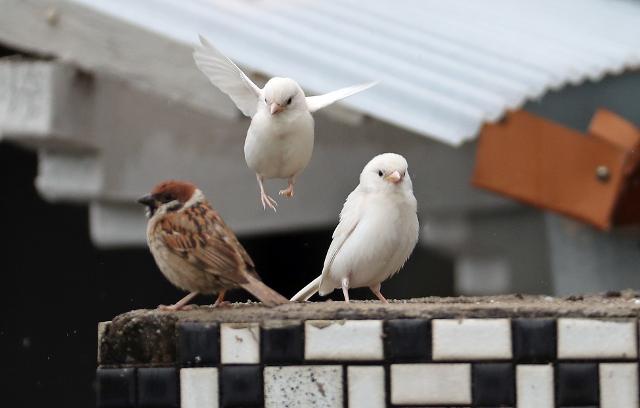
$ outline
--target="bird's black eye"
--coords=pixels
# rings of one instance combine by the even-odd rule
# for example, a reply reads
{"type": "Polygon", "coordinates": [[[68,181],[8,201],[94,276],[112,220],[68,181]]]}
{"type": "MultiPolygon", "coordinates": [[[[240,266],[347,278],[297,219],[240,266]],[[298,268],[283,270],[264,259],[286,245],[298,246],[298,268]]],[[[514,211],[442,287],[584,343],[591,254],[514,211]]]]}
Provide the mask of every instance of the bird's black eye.
{"type": "Polygon", "coordinates": [[[166,193],[162,195],[160,199],[162,203],[167,203],[175,200],[175,198],[173,194],[169,193],[166,193]]]}
{"type": "Polygon", "coordinates": [[[265,104],[268,104],[267,100],[265,97],[264,100],[265,104]]]}
{"type": "Polygon", "coordinates": [[[383,177],[384,174],[382,170],[378,170],[378,175],[381,177],[383,177]]]}
{"type": "Polygon", "coordinates": [[[290,97],[287,101],[287,105],[290,105],[292,101],[292,97],[290,97]]]}

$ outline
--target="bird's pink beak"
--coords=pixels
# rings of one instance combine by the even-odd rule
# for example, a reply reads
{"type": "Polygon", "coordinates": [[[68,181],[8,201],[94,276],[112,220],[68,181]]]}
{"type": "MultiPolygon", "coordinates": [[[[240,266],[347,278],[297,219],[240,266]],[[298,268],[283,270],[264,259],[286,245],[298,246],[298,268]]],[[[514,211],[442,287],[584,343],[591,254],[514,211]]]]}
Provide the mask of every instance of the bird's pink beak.
{"type": "Polygon", "coordinates": [[[270,105],[270,111],[271,115],[273,115],[282,111],[283,109],[284,111],[284,107],[274,102],[270,105]]]}
{"type": "Polygon", "coordinates": [[[389,181],[395,184],[399,183],[403,178],[403,177],[397,170],[395,171],[394,171],[385,177],[385,180],[389,181]]]}

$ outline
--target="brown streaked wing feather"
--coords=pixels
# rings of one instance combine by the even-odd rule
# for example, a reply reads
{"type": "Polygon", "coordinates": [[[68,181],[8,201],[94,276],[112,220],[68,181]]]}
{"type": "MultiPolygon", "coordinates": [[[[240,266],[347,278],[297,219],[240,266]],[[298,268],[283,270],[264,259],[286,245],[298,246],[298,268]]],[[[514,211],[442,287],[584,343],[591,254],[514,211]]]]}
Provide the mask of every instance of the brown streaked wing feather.
{"type": "Polygon", "coordinates": [[[163,241],[168,249],[181,256],[198,267],[208,272],[222,276],[239,284],[248,282],[245,274],[248,270],[253,270],[253,262],[230,229],[224,223],[217,213],[207,203],[200,203],[181,212],[169,213],[158,223],[159,233],[159,239],[163,241]]]}
{"type": "Polygon", "coordinates": [[[242,260],[248,268],[248,272],[254,272],[255,264],[251,258],[230,228],[228,228],[224,222],[214,210],[214,215],[216,220],[215,225],[220,235],[226,237],[226,241],[235,251],[237,255],[241,257],[242,260]]]}

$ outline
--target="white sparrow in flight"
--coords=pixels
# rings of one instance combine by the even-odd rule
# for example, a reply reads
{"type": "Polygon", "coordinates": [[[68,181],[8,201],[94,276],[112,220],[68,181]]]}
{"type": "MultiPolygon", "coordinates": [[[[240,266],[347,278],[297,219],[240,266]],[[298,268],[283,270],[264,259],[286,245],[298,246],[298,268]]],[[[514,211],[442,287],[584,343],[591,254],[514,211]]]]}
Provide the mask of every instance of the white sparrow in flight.
{"type": "Polygon", "coordinates": [[[263,208],[270,207],[275,211],[277,202],[266,193],[263,183],[264,179],[288,179],[288,187],[279,192],[282,196],[293,197],[296,178],[307,166],[312,156],[314,141],[314,121],[311,113],[342,99],[367,89],[377,83],[373,82],[344,88],[323,95],[306,97],[298,83],[292,79],[277,77],[271,78],[261,90],[230,60],[204,38],[200,36],[201,46],[194,51],[193,57],[198,68],[207,76],[211,83],[229,96],[241,112],[252,119],[245,140],[244,151],[246,163],[256,174],[260,192],[260,198],[263,208]]]}

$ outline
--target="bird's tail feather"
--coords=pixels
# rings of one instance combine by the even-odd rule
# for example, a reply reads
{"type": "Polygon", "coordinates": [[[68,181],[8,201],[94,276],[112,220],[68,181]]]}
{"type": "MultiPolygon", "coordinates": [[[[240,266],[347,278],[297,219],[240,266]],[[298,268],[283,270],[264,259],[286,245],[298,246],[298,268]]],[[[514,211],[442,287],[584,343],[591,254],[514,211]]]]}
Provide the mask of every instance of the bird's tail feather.
{"type": "Polygon", "coordinates": [[[268,306],[274,306],[289,303],[287,299],[274,290],[269,287],[257,278],[251,275],[247,275],[248,282],[241,285],[243,288],[249,292],[259,300],[268,306]]]}
{"type": "Polygon", "coordinates": [[[297,293],[289,300],[293,301],[305,301],[307,300],[318,291],[322,276],[319,276],[313,280],[297,293]]]}

